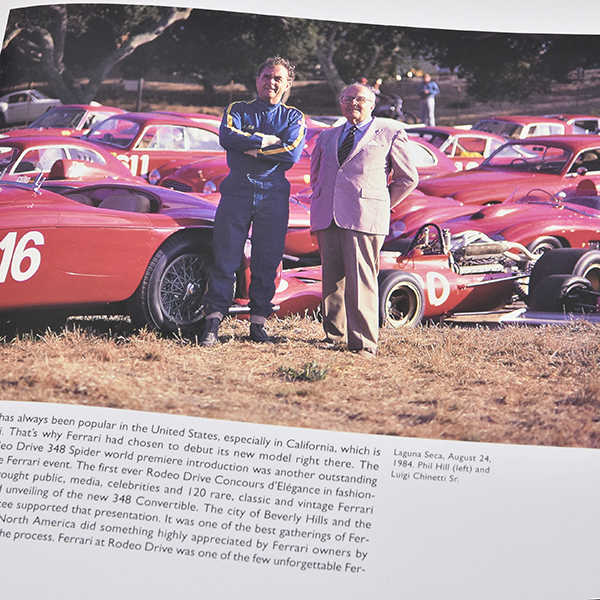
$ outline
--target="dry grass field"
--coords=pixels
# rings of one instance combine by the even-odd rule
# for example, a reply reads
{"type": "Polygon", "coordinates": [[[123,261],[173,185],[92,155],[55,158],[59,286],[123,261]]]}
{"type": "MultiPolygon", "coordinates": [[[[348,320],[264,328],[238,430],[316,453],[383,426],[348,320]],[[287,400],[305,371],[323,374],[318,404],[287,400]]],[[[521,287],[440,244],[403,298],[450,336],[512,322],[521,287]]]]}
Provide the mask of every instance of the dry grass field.
{"type": "Polygon", "coordinates": [[[4,338],[0,346],[0,397],[5,400],[80,404],[198,416],[210,418],[386,435],[537,445],[600,447],[600,326],[583,322],[546,327],[426,325],[414,329],[382,330],[380,354],[375,360],[362,358],[341,348],[327,351],[318,345],[322,335],[320,323],[310,318],[273,319],[268,328],[278,337],[275,345],[259,345],[248,341],[246,321],[226,320],[221,331],[221,345],[203,349],[192,340],[162,338],[153,333],[131,331],[126,321],[110,320],[74,321],[62,331],[36,337],[4,338]]]}

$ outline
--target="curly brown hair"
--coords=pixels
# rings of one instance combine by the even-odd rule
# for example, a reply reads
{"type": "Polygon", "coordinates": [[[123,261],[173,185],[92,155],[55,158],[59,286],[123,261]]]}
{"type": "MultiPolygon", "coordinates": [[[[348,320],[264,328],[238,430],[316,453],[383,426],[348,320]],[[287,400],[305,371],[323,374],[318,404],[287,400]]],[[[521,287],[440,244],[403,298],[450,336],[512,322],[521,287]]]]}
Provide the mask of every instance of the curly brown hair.
{"type": "Polygon", "coordinates": [[[282,66],[287,69],[288,73],[288,80],[293,81],[295,77],[295,65],[291,64],[288,60],[280,56],[268,57],[263,63],[262,63],[258,69],[256,77],[259,77],[266,68],[277,66],[282,66]]]}

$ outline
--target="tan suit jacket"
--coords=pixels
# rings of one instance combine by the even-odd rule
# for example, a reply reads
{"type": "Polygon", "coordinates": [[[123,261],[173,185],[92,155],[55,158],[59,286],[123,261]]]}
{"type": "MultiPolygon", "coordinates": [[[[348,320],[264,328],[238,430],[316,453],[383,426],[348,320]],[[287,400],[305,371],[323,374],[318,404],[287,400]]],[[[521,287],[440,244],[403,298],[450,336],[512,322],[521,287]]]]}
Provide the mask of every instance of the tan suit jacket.
{"type": "Polygon", "coordinates": [[[339,139],[344,129],[344,125],[321,131],[311,157],[311,184],[312,188],[311,213],[311,231],[325,230],[333,221],[340,227],[370,234],[387,235],[390,221],[390,210],[410,193],[418,185],[418,174],[408,155],[408,145],[405,132],[397,122],[389,119],[374,118],[342,166],[340,166],[337,156],[339,139]],[[391,173],[391,184],[388,178],[391,173]]]}

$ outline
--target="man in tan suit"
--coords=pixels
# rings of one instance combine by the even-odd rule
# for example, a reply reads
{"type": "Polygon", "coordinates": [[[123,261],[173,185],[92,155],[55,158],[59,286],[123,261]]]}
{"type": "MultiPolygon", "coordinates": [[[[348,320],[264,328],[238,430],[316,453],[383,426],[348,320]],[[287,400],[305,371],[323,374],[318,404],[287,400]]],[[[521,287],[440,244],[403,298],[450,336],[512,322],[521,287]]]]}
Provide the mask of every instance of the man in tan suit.
{"type": "Polygon", "coordinates": [[[408,142],[406,134],[397,122],[387,119],[372,118],[371,114],[375,106],[375,93],[372,87],[354,83],[345,89],[340,96],[341,111],[348,121],[343,125],[321,132],[311,156],[311,185],[313,190],[311,204],[311,230],[317,234],[322,262],[323,290],[323,323],[327,342],[347,342],[349,349],[367,357],[376,356],[379,320],[377,279],[379,267],[379,253],[389,229],[391,208],[405,198],[418,184],[418,174],[408,155],[408,142]]]}

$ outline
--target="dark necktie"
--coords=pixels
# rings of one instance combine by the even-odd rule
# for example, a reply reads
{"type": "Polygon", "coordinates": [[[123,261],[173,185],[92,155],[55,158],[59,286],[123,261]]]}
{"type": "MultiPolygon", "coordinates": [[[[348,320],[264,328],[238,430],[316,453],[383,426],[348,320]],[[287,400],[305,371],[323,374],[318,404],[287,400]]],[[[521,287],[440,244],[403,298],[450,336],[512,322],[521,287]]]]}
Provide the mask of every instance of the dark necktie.
{"type": "Polygon", "coordinates": [[[355,131],[359,128],[354,124],[349,130],[346,136],[342,142],[338,150],[338,159],[340,165],[344,163],[351,151],[354,145],[354,137],[355,131]]]}

